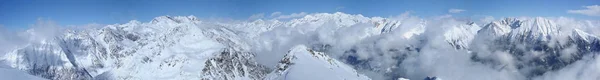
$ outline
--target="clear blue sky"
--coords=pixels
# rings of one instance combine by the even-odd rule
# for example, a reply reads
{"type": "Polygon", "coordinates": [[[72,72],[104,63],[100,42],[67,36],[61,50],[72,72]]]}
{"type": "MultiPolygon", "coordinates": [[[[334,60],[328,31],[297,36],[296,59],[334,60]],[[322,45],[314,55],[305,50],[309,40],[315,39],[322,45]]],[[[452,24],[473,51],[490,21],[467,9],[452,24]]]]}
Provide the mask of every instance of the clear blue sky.
{"type": "Polygon", "coordinates": [[[482,16],[507,17],[530,16],[556,17],[561,16],[585,19],[599,19],[600,17],[595,17],[578,14],[573,14],[567,13],[567,10],[585,9],[583,6],[600,5],[600,0],[0,0],[0,25],[10,28],[25,28],[34,23],[40,18],[51,20],[61,25],[82,25],[91,23],[106,24],[125,23],[131,20],[138,20],[144,22],[148,21],[155,17],[164,15],[179,16],[183,16],[194,15],[200,18],[216,18],[245,19],[254,14],[264,13],[267,16],[274,12],[281,12],[285,14],[304,12],[312,13],[317,12],[342,12],[354,14],[362,14],[366,16],[380,16],[384,17],[397,15],[409,11],[414,15],[425,17],[449,14],[448,10],[452,8],[467,10],[466,11],[451,15],[458,16],[482,16]]]}

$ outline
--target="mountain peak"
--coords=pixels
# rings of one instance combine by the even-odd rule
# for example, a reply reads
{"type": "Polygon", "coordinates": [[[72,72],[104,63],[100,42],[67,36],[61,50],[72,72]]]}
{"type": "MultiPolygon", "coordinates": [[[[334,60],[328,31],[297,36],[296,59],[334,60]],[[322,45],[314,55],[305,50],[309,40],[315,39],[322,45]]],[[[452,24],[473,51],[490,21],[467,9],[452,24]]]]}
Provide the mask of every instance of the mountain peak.
{"type": "Polygon", "coordinates": [[[504,23],[505,21],[503,20],[502,22],[498,22],[494,21],[486,25],[479,31],[477,32],[479,33],[486,34],[490,36],[501,36],[506,34],[510,32],[511,31],[510,27],[509,27],[505,24],[504,23]]]}
{"type": "Polygon", "coordinates": [[[168,15],[164,16],[161,16],[157,17],[152,20],[151,19],[151,23],[157,24],[158,23],[176,23],[191,22],[199,22],[200,20],[196,18],[196,17],[192,15],[188,16],[177,16],[173,17],[168,15]]]}
{"type": "Polygon", "coordinates": [[[591,42],[590,40],[596,39],[600,39],[600,37],[595,36],[591,34],[590,34],[578,29],[573,29],[573,33],[572,33],[574,37],[579,38],[589,43],[590,42],[591,42]]]}
{"type": "Polygon", "coordinates": [[[550,39],[552,35],[556,35],[558,31],[558,27],[556,23],[555,23],[551,20],[539,17],[535,17],[537,18],[525,20],[523,21],[519,21],[519,25],[517,29],[516,27],[511,33],[511,37],[514,39],[524,40],[529,39],[534,39],[539,40],[546,41],[550,39]]]}
{"type": "Polygon", "coordinates": [[[456,48],[466,48],[470,47],[468,45],[477,33],[477,31],[481,29],[480,27],[476,25],[462,24],[457,24],[459,25],[455,25],[452,27],[446,32],[444,34],[445,37],[447,42],[448,42],[456,48]]]}
{"type": "Polygon", "coordinates": [[[508,18],[505,18],[499,22],[499,24],[508,26],[513,29],[520,27],[521,25],[522,20],[516,18],[510,17],[506,17],[508,18]]]}

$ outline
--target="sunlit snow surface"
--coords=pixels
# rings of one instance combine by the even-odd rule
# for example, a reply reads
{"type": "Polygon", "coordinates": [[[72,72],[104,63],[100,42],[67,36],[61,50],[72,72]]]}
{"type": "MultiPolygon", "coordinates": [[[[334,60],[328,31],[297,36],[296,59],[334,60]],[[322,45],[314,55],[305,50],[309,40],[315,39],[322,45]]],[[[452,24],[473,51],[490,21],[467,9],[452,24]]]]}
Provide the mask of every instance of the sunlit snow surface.
{"type": "Polygon", "coordinates": [[[600,79],[597,55],[600,50],[599,21],[577,20],[562,17],[556,18],[507,18],[490,22],[469,21],[446,16],[427,18],[422,18],[406,14],[386,18],[378,17],[368,17],[337,12],[338,13],[312,13],[303,17],[284,20],[278,19],[263,19],[244,21],[224,21],[202,20],[192,16],[160,16],[148,22],[131,21],[127,23],[102,26],[77,28],[61,27],[51,23],[42,21],[26,31],[0,35],[2,52],[1,60],[6,66],[2,68],[2,73],[16,74],[15,79],[86,79],[151,80],[212,79],[219,80],[227,79],[240,80],[256,79],[293,80],[380,80],[401,79],[421,80],[431,77],[447,80],[510,80],[547,79],[594,80],[600,79]]]}
{"type": "Polygon", "coordinates": [[[328,57],[324,53],[320,52],[316,52],[310,49],[303,45],[294,46],[286,56],[292,59],[289,61],[293,64],[287,64],[290,65],[286,69],[279,73],[277,72],[273,73],[274,77],[270,79],[296,80],[308,80],[306,79],[314,80],[318,79],[331,80],[371,80],[367,76],[357,73],[352,67],[332,58],[328,57]]]}

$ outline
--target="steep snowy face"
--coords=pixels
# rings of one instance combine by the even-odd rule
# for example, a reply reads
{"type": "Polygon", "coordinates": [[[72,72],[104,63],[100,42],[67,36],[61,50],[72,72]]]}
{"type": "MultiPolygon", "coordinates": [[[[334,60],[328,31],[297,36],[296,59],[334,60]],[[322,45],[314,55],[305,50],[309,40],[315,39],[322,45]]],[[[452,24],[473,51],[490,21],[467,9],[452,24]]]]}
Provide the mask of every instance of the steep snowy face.
{"type": "Polygon", "coordinates": [[[339,80],[371,80],[367,76],[360,74],[350,66],[346,64],[328,56],[321,52],[317,52],[310,49],[303,45],[298,45],[291,49],[286,55],[279,63],[276,70],[270,74],[268,79],[277,80],[297,80],[316,79],[339,80]]]}
{"type": "Polygon", "coordinates": [[[226,50],[205,62],[205,66],[202,70],[203,79],[210,79],[225,80],[223,79],[232,80],[252,80],[265,79],[266,75],[270,70],[265,67],[261,65],[256,63],[254,59],[254,54],[246,52],[228,52],[231,50],[226,50]]]}
{"type": "Polygon", "coordinates": [[[569,37],[568,43],[575,44],[572,46],[577,46],[576,48],[579,50],[577,54],[565,54],[570,56],[566,56],[569,57],[573,57],[569,55],[582,55],[586,53],[592,52],[596,52],[600,51],[600,37],[584,32],[583,31],[578,29],[574,29],[569,37]]]}
{"type": "Polygon", "coordinates": [[[585,41],[586,43],[590,43],[596,41],[598,40],[596,39],[600,39],[600,38],[594,35],[584,32],[581,30],[577,29],[573,29],[573,33],[572,34],[571,39],[575,40],[579,40],[577,39],[585,41]]]}
{"type": "Polygon", "coordinates": [[[55,44],[38,44],[40,45],[30,46],[8,53],[4,56],[3,61],[9,64],[11,67],[23,70],[33,75],[37,75],[41,77],[47,78],[58,79],[82,79],[89,78],[88,73],[83,71],[83,69],[76,68],[74,64],[70,62],[69,57],[65,54],[63,54],[62,50],[55,44]],[[67,74],[61,74],[65,72],[67,74]]]}
{"type": "Polygon", "coordinates": [[[513,30],[507,25],[502,23],[494,22],[496,21],[492,22],[486,25],[479,31],[478,30],[478,34],[482,35],[483,38],[483,36],[498,37],[503,36],[507,34],[513,30]]]}
{"type": "Polygon", "coordinates": [[[516,28],[520,27],[522,23],[522,20],[515,18],[505,18],[502,20],[498,21],[498,24],[503,25],[509,26],[509,27],[513,29],[516,28]]]}
{"type": "MultiPolygon", "coordinates": [[[[25,70],[31,74],[40,76],[45,78],[54,79],[85,79],[97,75],[103,71],[97,71],[97,69],[104,68],[106,62],[110,62],[110,60],[119,56],[112,54],[102,45],[94,40],[88,33],[81,34],[77,34],[73,31],[68,31],[61,36],[48,39],[41,42],[37,42],[31,43],[21,48],[7,54],[3,58],[9,65],[18,69],[25,70]]],[[[108,49],[113,49],[116,47],[112,47],[108,49]]],[[[105,40],[110,40],[115,38],[107,39],[105,40]]]]}
{"type": "Polygon", "coordinates": [[[513,39],[515,41],[533,41],[531,40],[540,41],[547,41],[554,36],[560,33],[557,31],[559,30],[557,25],[554,21],[547,19],[539,17],[536,17],[538,18],[526,20],[520,23],[518,28],[517,28],[509,34],[512,40],[513,39]]]}
{"type": "Polygon", "coordinates": [[[462,49],[469,48],[469,45],[474,38],[477,33],[477,31],[481,29],[480,27],[475,24],[469,24],[471,25],[465,24],[459,24],[452,27],[444,33],[444,36],[447,42],[451,45],[458,49],[462,49]]]}

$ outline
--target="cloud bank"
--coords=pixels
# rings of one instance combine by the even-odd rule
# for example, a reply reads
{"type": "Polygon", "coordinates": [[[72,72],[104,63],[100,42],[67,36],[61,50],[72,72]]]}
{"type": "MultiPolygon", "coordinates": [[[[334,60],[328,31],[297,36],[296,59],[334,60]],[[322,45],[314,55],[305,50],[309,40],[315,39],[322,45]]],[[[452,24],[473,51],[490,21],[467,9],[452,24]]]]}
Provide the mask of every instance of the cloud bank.
{"type": "Polygon", "coordinates": [[[567,13],[578,14],[580,14],[590,16],[600,16],[600,6],[598,5],[592,5],[588,6],[582,6],[586,9],[574,10],[568,10],[567,13]]]}
{"type": "Polygon", "coordinates": [[[308,14],[309,13],[303,12],[298,13],[294,13],[287,15],[282,15],[281,12],[275,12],[271,14],[272,17],[273,15],[274,19],[288,19],[293,18],[302,17],[308,14]]]}

